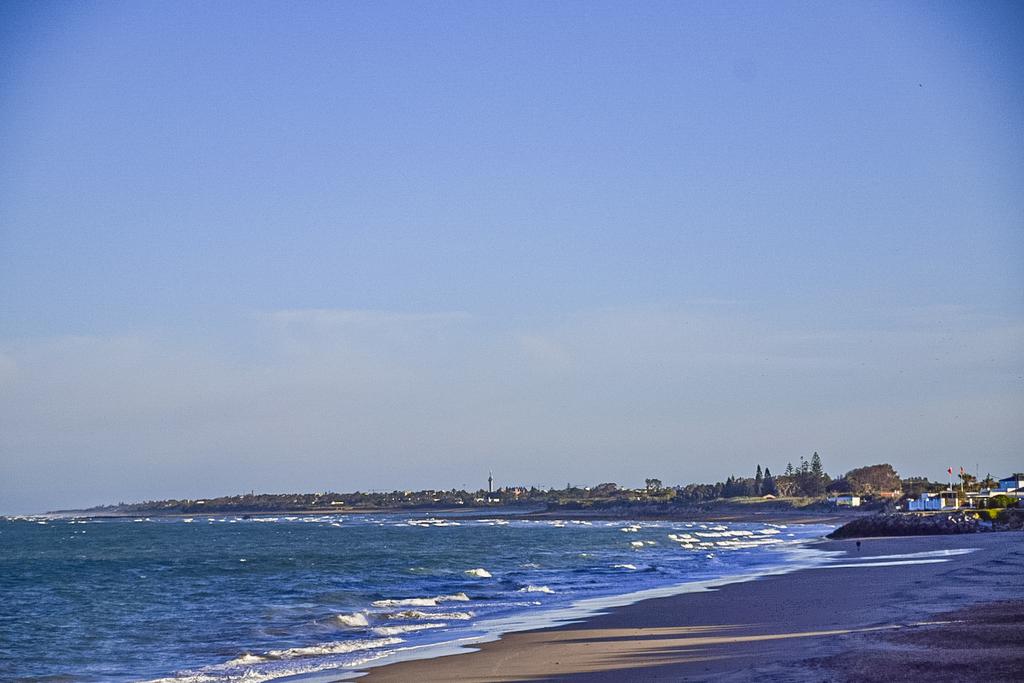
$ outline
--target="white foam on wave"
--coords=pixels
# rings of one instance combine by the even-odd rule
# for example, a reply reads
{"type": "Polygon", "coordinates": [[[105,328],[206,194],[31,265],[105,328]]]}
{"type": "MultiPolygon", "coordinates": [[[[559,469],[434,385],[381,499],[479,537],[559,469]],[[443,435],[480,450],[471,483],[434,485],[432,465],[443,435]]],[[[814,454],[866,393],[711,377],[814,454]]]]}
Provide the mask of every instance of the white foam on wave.
{"type": "Polygon", "coordinates": [[[409,520],[405,523],[410,526],[425,527],[440,527],[461,526],[461,523],[448,520],[433,518],[427,518],[425,519],[417,519],[409,520]]]}
{"type": "Polygon", "coordinates": [[[248,653],[231,660],[226,663],[226,666],[232,667],[233,666],[243,666],[261,663],[267,661],[265,657],[248,653]]]}
{"type": "Polygon", "coordinates": [[[437,606],[437,598],[410,598],[408,599],[390,599],[378,600],[371,603],[374,607],[388,607],[411,606],[437,606]]]}
{"type": "Polygon", "coordinates": [[[634,542],[630,542],[630,545],[635,548],[640,548],[644,547],[645,543],[642,541],[632,541],[634,542]]]}
{"type": "Polygon", "coordinates": [[[492,574],[487,570],[483,568],[477,568],[473,569],[467,570],[463,573],[478,578],[491,578],[492,574]]]}
{"type": "Polygon", "coordinates": [[[383,636],[388,636],[397,635],[405,633],[414,632],[445,627],[448,624],[441,622],[432,622],[434,623],[414,624],[379,627],[373,629],[373,633],[383,636]]]}
{"type": "Polygon", "coordinates": [[[471,600],[466,593],[461,592],[455,594],[445,595],[441,595],[430,598],[417,598],[387,599],[379,600],[372,602],[372,606],[379,607],[424,606],[436,606],[441,603],[457,601],[462,602],[471,600]]]}
{"type": "Polygon", "coordinates": [[[614,568],[618,568],[632,570],[637,570],[637,566],[627,563],[621,564],[615,564],[611,566],[614,568]]]}
{"type": "Polygon", "coordinates": [[[553,594],[556,592],[548,586],[539,586],[529,585],[519,589],[518,592],[535,593],[540,593],[553,594]]]}
{"type": "Polygon", "coordinates": [[[369,625],[366,614],[357,612],[352,614],[340,614],[336,616],[336,620],[345,626],[354,628],[363,627],[368,627],[369,625]]]}
{"type": "Polygon", "coordinates": [[[289,659],[314,656],[335,655],[383,647],[404,642],[401,638],[393,637],[384,638],[323,643],[310,646],[289,648],[281,650],[271,650],[265,656],[269,659],[289,659]]]}
{"type": "Polygon", "coordinates": [[[403,619],[407,620],[420,619],[459,620],[469,620],[474,616],[472,612],[451,612],[429,613],[418,610],[405,610],[400,612],[385,615],[390,619],[403,619]]]}

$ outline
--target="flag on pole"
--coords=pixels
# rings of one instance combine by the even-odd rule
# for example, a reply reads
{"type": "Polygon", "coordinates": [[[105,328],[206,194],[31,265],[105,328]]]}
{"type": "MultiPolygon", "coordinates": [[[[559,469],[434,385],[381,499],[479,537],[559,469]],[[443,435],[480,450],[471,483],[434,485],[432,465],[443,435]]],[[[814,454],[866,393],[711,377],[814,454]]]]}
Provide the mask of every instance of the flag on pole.
{"type": "Polygon", "coordinates": [[[951,475],[952,475],[953,471],[952,467],[949,467],[947,470],[948,474],[951,475]]]}

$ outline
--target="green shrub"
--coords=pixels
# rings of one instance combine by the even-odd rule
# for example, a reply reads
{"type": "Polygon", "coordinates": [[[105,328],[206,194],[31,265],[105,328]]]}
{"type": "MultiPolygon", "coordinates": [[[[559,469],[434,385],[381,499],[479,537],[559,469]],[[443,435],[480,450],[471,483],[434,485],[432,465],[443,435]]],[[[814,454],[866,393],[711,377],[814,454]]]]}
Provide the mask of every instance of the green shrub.
{"type": "Polygon", "coordinates": [[[986,501],[986,508],[1005,508],[1013,506],[1017,503],[1017,498],[1005,495],[996,495],[986,501]]]}
{"type": "Polygon", "coordinates": [[[1002,510],[996,509],[986,508],[988,509],[978,509],[973,511],[984,521],[995,521],[998,517],[1001,511],[1002,510]]]}

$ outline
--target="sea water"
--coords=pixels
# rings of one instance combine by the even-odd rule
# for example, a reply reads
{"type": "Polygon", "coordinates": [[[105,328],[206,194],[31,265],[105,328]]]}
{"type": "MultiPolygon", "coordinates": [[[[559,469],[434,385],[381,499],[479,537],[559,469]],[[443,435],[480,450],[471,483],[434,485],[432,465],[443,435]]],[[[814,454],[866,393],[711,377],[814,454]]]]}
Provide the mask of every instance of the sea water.
{"type": "Polygon", "coordinates": [[[437,645],[469,641],[539,616],[579,612],[579,604],[600,604],[600,598],[726,577],[769,572],[795,566],[807,558],[802,543],[828,533],[829,526],[686,522],[433,518],[403,513],[242,517],[215,515],[179,518],[77,519],[16,518],[0,520],[0,681],[188,681],[193,683],[258,682],[289,676],[350,672],[384,660],[435,651],[437,645]]]}

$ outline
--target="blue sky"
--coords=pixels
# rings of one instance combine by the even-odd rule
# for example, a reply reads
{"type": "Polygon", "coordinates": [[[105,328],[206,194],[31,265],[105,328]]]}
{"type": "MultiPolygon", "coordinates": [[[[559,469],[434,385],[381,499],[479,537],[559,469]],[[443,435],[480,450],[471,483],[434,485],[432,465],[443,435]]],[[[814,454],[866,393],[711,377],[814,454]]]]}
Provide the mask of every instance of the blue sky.
{"type": "Polygon", "coordinates": [[[708,3],[402,3],[5,3],[0,15],[0,463],[0,513],[154,497],[209,495],[236,491],[475,486],[488,468],[507,483],[690,481],[747,473],[759,462],[775,468],[817,449],[831,473],[886,460],[905,473],[938,476],[951,464],[1000,474],[1024,462],[1024,46],[1018,38],[1024,11],[1014,3],[708,3]]]}

